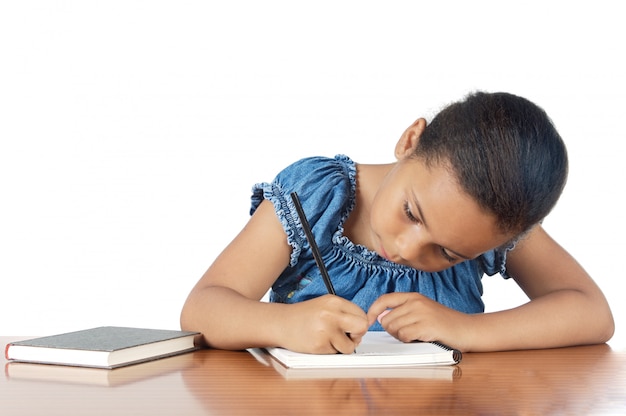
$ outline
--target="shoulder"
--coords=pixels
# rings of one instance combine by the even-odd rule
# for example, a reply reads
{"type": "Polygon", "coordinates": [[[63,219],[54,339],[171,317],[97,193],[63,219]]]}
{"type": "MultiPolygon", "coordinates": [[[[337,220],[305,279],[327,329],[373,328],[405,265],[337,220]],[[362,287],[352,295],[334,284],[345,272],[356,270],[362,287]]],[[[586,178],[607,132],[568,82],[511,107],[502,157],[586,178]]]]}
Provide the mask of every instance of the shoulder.
{"type": "Polygon", "coordinates": [[[346,199],[352,199],[356,188],[356,165],[350,158],[344,155],[338,155],[333,158],[318,156],[301,159],[288,166],[279,172],[271,183],[257,183],[253,188],[253,210],[263,198],[272,200],[274,196],[280,195],[285,199],[291,192],[297,192],[305,209],[310,205],[308,209],[316,209],[316,207],[325,207],[329,200],[346,199]]]}
{"type": "Polygon", "coordinates": [[[312,157],[300,160],[288,166],[277,175],[272,182],[258,183],[253,187],[250,213],[253,214],[263,200],[268,200],[273,203],[276,214],[283,226],[289,242],[293,248],[291,263],[293,266],[300,253],[304,239],[304,234],[290,194],[294,192],[298,194],[302,207],[313,230],[314,234],[326,237],[318,241],[321,250],[331,244],[331,237],[352,208],[354,204],[356,185],[356,168],[354,162],[344,155],[339,155],[333,158],[321,157],[312,157]]]}
{"type": "Polygon", "coordinates": [[[349,181],[355,176],[356,170],[355,163],[348,157],[344,155],[338,155],[333,158],[318,156],[305,158],[295,162],[285,168],[277,175],[276,180],[281,183],[288,184],[303,183],[301,184],[314,183],[333,182],[345,180],[349,181]]]}

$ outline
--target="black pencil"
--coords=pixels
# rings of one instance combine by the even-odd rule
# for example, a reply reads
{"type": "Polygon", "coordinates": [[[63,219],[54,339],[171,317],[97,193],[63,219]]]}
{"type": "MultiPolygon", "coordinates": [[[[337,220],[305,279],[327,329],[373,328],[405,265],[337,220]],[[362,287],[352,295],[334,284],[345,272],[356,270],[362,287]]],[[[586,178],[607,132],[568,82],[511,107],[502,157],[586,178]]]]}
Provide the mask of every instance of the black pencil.
{"type": "Polygon", "coordinates": [[[296,192],[292,192],[291,197],[294,204],[301,223],[310,246],[316,263],[320,271],[328,292],[333,295],[336,294],[328,273],[325,265],[323,261],[318,247],[314,238],[309,224],[302,207],[300,201],[296,192]]]}

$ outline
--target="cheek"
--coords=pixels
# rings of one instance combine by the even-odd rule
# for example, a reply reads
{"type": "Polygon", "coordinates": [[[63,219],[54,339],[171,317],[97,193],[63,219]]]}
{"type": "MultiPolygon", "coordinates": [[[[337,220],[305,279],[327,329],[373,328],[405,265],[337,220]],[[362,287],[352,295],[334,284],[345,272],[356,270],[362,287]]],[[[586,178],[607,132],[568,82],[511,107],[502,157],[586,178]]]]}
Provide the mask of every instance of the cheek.
{"type": "Polygon", "coordinates": [[[377,234],[382,235],[396,232],[398,219],[397,218],[397,213],[391,208],[393,204],[384,199],[377,199],[374,202],[371,207],[369,220],[373,231],[377,234]]]}
{"type": "Polygon", "coordinates": [[[381,226],[379,219],[380,216],[378,212],[378,209],[373,205],[369,213],[369,218],[367,218],[368,223],[372,231],[376,234],[380,234],[381,226]]]}

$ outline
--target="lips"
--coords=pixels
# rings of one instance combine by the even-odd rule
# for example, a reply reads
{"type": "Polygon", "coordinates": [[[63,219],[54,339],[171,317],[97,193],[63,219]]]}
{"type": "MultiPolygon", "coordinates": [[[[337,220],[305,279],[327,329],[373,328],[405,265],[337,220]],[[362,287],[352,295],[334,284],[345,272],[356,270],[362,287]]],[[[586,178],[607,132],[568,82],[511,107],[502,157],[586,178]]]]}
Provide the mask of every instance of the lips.
{"type": "Polygon", "coordinates": [[[382,255],[386,260],[391,261],[390,257],[389,256],[382,245],[381,243],[380,250],[382,255]]]}

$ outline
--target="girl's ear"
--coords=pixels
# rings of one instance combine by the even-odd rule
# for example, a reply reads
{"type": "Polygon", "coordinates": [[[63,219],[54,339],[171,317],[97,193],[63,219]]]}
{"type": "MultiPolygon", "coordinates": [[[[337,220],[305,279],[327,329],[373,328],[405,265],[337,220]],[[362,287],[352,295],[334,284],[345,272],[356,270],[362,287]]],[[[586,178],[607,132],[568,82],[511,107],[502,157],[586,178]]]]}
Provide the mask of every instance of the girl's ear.
{"type": "Polygon", "coordinates": [[[426,127],[426,120],[423,118],[419,118],[409,127],[404,132],[395,147],[395,157],[399,160],[409,156],[415,151],[422,133],[426,127]]]}

